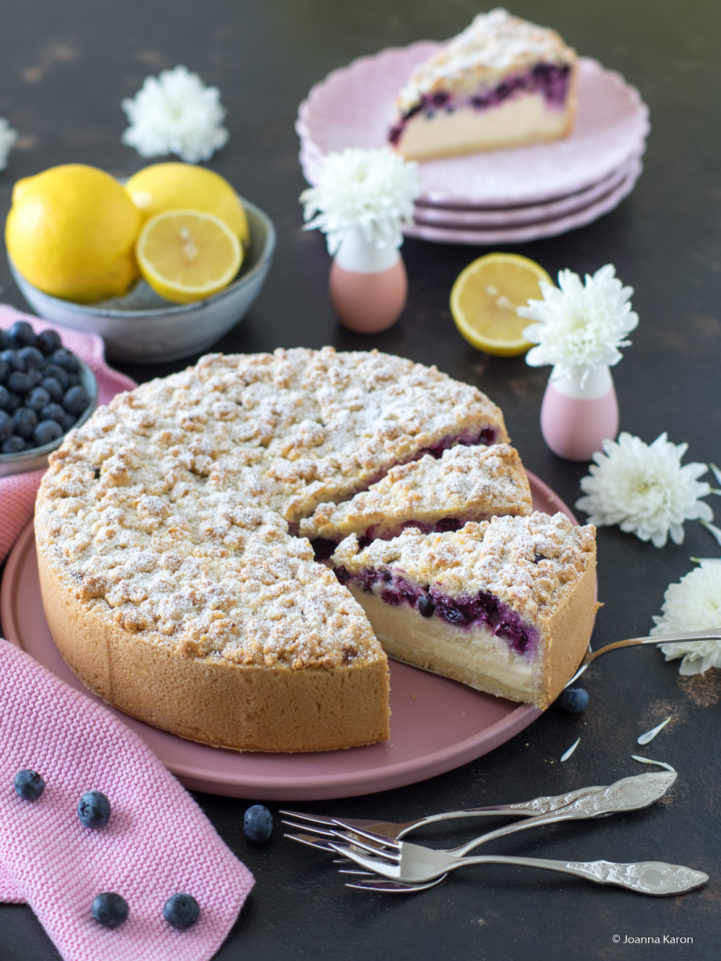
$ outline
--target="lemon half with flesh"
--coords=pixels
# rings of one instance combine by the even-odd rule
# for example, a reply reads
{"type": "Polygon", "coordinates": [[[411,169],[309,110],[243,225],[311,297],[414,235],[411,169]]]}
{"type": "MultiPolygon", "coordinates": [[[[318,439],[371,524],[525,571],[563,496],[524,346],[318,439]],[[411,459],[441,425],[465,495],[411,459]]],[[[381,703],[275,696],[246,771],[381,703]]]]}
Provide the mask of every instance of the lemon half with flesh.
{"type": "Polygon", "coordinates": [[[242,247],[236,234],[220,218],[195,210],[174,210],[155,215],[146,222],[137,241],[136,256],[144,279],[162,297],[174,303],[190,303],[212,296],[227,287],[237,275],[243,259],[242,247]]]}
{"type": "Polygon", "coordinates": [[[528,300],[542,298],[540,286],[541,281],[552,284],[550,276],[540,265],[528,258],[513,253],[491,253],[476,259],[459,274],[452,288],[450,300],[451,313],[459,331],[470,344],[487,353],[502,356],[510,356],[524,353],[533,345],[523,337],[523,331],[531,322],[517,314],[518,307],[525,306],[528,300]]]}

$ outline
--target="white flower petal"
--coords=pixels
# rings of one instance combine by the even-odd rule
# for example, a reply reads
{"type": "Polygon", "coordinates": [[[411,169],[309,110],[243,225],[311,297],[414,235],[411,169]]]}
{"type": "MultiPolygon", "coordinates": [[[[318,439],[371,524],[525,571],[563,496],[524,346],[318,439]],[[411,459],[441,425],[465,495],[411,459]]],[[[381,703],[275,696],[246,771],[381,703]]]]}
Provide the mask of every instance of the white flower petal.
{"type": "Polygon", "coordinates": [[[122,107],[130,123],[122,136],[122,142],[135,148],[142,157],[152,157],[173,153],[190,164],[210,159],[215,151],[224,146],[228,139],[228,130],[222,126],[225,115],[217,88],[205,86],[198,75],[190,72],[182,65],[170,70],[162,71],[158,77],[147,77],[135,97],[122,100],[122,107]]]}
{"type": "Polygon", "coordinates": [[[6,169],[9,152],[16,142],[18,138],[17,132],[11,128],[5,118],[0,118],[0,170],[6,169]]]}
{"type": "Polygon", "coordinates": [[[303,191],[299,198],[304,207],[305,229],[320,229],[326,234],[329,252],[335,254],[345,234],[358,228],[369,243],[378,248],[399,247],[403,242],[402,226],[412,220],[415,199],[420,192],[420,180],[417,164],[405,161],[390,149],[369,150],[358,148],[350,148],[340,152],[332,152],[327,155],[316,185],[303,191]]]}

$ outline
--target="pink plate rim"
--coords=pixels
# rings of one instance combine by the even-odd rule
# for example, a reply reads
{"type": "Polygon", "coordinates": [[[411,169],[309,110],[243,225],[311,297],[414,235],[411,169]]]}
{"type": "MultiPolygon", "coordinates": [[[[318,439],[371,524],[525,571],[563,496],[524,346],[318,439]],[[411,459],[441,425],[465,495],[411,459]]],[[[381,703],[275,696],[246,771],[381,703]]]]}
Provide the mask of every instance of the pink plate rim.
{"type": "MultiPolygon", "coordinates": [[[[334,752],[299,755],[244,754],[186,741],[108,708],[142,738],[188,789],[229,796],[280,801],[317,800],[356,796],[413,784],[454,769],[480,757],[510,740],[542,713],[534,706],[513,704],[395,662],[391,665],[392,702],[397,730],[385,744],[334,752]],[[425,690],[437,710],[429,712],[422,693],[416,699],[415,689],[425,690]],[[425,750],[439,726],[442,730],[434,745],[425,750]],[[418,729],[424,718],[428,726],[426,731],[418,729]],[[409,716],[403,726],[403,712],[409,716]]],[[[29,652],[56,675],[79,690],[86,690],[62,659],[49,634],[40,602],[32,525],[28,526],[12,549],[0,588],[0,614],[7,639],[29,652]]],[[[535,504],[549,512],[562,511],[576,523],[573,513],[550,488],[528,471],[535,504]]]]}

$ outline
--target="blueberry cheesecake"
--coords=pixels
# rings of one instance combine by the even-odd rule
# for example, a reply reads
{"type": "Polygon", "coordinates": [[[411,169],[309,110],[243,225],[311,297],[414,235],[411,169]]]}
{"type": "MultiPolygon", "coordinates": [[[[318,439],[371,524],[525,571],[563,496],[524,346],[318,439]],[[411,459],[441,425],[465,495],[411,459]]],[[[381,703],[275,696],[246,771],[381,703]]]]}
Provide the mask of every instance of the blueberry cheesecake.
{"type": "Polygon", "coordinates": [[[188,369],[116,396],[69,436],[51,457],[36,502],[35,530],[43,605],[52,636],[70,667],[90,689],[121,710],[152,725],[194,741],[244,751],[291,752],[330,750],[379,742],[389,737],[389,675],[387,657],[361,605],[325,564],[319,563],[299,527],[323,503],[340,503],[373,486],[399,465],[443,458],[445,451],[509,442],[501,411],[479,390],[423,365],[377,352],[339,352],[326,348],[278,350],[271,354],[207,356],[188,369]]]}
{"type": "Polygon", "coordinates": [[[535,512],[522,516],[499,516],[480,523],[468,522],[460,530],[427,534],[411,527],[392,540],[377,539],[362,549],[354,533],[340,543],[330,559],[337,576],[363,608],[377,636],[389,656],[495,695],[545,708],[556,697],[581,660],[590,639],[595,611],[595,531],[592,526],[576,527],[565,515],[535,512]]]}
{"type": "Polygon", "coordinates": [[[576,114],[577,57],[556,32],[510,15],[504,9],[478,15],[469,26],[429,59],[417,66],[397,96],[395,107],[396,117],[389,133],[389,142],[404,158],[418,160],[547,142],[563,138],[571,132],[576,114]]]}

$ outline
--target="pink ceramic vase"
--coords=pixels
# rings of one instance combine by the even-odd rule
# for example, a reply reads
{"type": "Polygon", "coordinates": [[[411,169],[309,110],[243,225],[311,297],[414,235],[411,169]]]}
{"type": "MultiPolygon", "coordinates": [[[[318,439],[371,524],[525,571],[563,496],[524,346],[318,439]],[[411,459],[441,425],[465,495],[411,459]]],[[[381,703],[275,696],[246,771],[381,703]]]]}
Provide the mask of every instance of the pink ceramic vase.
{"type": "Polygon", "coordinates": [[[396,247],[377,248],[367,243],[358,232],[351,232],[344,238],[332,264],[329,280],[330,295],[334,310],[340,323],[347,328],[357,333],[377,333],[390,328],[398,319],[406,303],[408,285],[405,267],[399,251],[396,247]]]}
{"type": "Polygon", "coordinates": [[[555,454],[565,459],[575,461],[590,461],[594,453],[602,449],[603,441],[607,439],[614,440],[618,434],[619,418],[617,398],[610,370],[606,367],[567,377],[556,377],[552,374],[547,385],[541,408],[541,432],[548,446],[555,454]]]}

